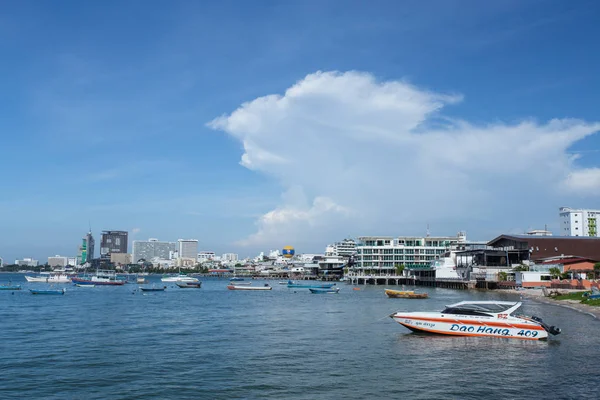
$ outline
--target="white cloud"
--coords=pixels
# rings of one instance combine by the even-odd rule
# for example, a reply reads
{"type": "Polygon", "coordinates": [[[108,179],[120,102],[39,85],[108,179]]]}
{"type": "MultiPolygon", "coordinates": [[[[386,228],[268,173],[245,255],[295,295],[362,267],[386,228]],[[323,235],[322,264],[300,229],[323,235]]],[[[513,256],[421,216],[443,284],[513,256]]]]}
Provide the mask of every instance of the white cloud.
{"type": "Polygon", "coordinates": [[[244,104],[232,113],[213,120],[207,125],[239,139],[245,148],[241,164],[249,169],[266,174],[278,180],[285,190],[281,205],[259,218],[257,232],[240,242],[245,245],[265,246],[294,241],[308,245],[327,242],[349,234],[413,234],[423,232],[427,222],[432,223],[446,234],[468,227],[474,221],[500,221],[507,226],[529,225],[530,221],[521,220],[538,207],[541,196],[548,201],[566,185],[585,194],[598,187],[598,169],[574,170],[574,159],[566,152],[572,144],[598,131],[600,124],[568,119],[557,119],[541,124],[532,120],[511,124],[499,123],[475,125],[463,120],[450,120],[439,113],[444,107],[462,101],[461,95],[434,93],[400,81],[379,82],[370,74],[355,72],[317,72],[306,77],[288,89],[283,96],[269,95],[244,104]]]}

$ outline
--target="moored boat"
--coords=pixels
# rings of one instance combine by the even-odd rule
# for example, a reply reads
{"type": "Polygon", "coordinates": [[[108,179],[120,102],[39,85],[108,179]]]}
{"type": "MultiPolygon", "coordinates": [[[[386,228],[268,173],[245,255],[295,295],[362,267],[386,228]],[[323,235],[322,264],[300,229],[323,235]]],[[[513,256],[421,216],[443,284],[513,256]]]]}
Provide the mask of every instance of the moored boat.
{"type": "Polygon", "coordinates": [[[35,295],[64,295],[66,290],[64,288],[62,289],[50,289],[42,290],[34,289],[30,289],[30,292],[35,295]]]}
{"type": "Polygon", "coordinates": [[[238,282],[240,281],[244,281],[244,278],[238,277],[233,277],[229,279],[231,280],[229,281],[234,281],[238,282]]]}
{"type": "Polygon", "coordinates": [[[4,284],[0,285],[0,290],[21,290],[21,285],[16,285],[12,284],[8,283],[10,284],[4,284]]]}
{"type": "Polygon", "coordinates": [[[229,285],[228,284],[227,289],[232,290],[272,290],[272,287],[267,285],[265,286],[256,286],[258,287],[247,286],[229,285]]]}
{"type": "Polygon", "coordinates": [[[398,298],[419,299],[423,299],[428,298],[428,294],[426,293],[417,293],[414,291],[402,291],[389,289],[385,289],[385,293],[388,297],[393,298],[398,298]]]}
{"type": "Polygon", "coordinates": [[[34,283],[70,283],[71,279],[66,273],[60,272],[40,272],[40,275],[36,276],[31,276],[25,275],[25,279],[29,282],[34,283]]]}
{"type": "Polygon", "coordinates": [[[514,315],[518,309],[522,306],[522,302],[490,301],[465,301],[450,305],[440,312],[396,312],[389,316],[400,324],[413,331],[460,336],[480,336],[534,340],[547,339],[549,334],[556,335],[562,332],[559,328],[545,324],[539,317],[514,315]]]}
{"type": "Polygon", "coordinates": [[[140,290],[144,292],[154,292],[165,291],[166,287],[166,286],[162,287],[156,287],[148,288],[140,287],[140,290]]]}
{"type": "Polygon", "coordinates": [[[186,274],[179,273],[181,274],[168,276],[163,276],[161,279],[162,282],[196,282],[200,281],[197,278],[185,275],[186,274]]]}
{"type": "Polygon", "coordinates": [[[81,276],[71,278],[72,282],[76,284],[89,285],[112,286],[117,286],[124,285],[126,281],[118,279],[114,271],[106,270],[97,270],[95,274],[91,275],[81,276]]]}
{"type": "Polygon", "coordinates": [[[309,288],[310,292],[314,294],[337,294],[340,290],[340,288],[309,288]]]}
{"type": "Polygon", "coordinates": [[[94,288],[95,286],[95,284],[80,284],[79,283],[75,284],[77,287],[90,288],[94,288]]]}
{"type": "Polygon", "coordinates": [[[250,281],[236,281],[234,282],[230,282],[230,284],[238,286],[243,285],[247,286],[252,285],[252,282],[250,281]]]}
{"type": "Polygon", "coordinates": [[[332,283],[322,283],[324,284],[316,283],[293,283],[292,281],[288,281],[287,287],[290,288],[330,288],[334,286],[336,284],[332,283]]]}
{"type": "Polygon", "coordinates": [[[176,282],[176,285],[180,288],[201,288],[201,286],[202,282],[200,281],[196,282],[176,282]]]}

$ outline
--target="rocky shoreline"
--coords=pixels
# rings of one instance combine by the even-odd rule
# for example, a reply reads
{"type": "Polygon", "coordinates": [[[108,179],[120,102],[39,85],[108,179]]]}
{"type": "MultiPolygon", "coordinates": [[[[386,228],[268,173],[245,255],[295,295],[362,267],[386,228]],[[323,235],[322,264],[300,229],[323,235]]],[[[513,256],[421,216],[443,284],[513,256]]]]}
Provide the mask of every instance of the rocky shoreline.
{"type": "MultiPolygon", "coordinates": [[[[542,303],[564,307],[589,315],[599,320],[600,320],[600,307],[583,304],[576,300],[555,300],[549,297],[545,297],[541,289],[526,289],[520,290],[510,289],[498,290],[507,293],[516,294],[528,299],[542,303]]],[[[581,290],[561,290],[561,292],[576,292],[581,290]]]]}

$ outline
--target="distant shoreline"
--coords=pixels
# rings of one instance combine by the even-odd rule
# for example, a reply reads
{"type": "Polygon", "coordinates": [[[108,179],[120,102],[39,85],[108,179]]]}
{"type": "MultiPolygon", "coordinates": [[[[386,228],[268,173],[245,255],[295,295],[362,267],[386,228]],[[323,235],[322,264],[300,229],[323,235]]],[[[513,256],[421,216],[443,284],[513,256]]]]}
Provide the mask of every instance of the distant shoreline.
{"type": "MultiPolygon", "coordinates": [[[[525,289],[521,290],[509,289],[499,289],[496,291],[506,293],[517,294],[523,297],[540,303],[559,306],[577,311],[591,316],[600,321],[600,307],[586,305],[577,301],[569,300],[554,300],[544,296],[542,290],[538,289],[525,289]]],[[[580,290],[568,290],[571,291],[582,291],[580,290]]],[[[562,292],[567,290],[561,289],[562,292]]]]}

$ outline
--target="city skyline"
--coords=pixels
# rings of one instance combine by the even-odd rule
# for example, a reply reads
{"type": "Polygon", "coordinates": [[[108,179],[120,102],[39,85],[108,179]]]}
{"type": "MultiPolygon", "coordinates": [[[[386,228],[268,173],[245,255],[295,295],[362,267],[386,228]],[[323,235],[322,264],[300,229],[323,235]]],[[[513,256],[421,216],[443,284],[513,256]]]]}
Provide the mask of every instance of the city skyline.
{"type": "Polygon", "coordinates": [[[4,53],[5,99],[0,101],[0,131],[2,135],[0,221],[0,255],[5,262],[30,257],[41,261],[52,255],[76,256],[90,224],[96,240],[96,258],[102,229],[117,228],[129,233],[128,244],[144,238],[197,238],[200,251],[240,254],[240,258],[292,244],[300,253],[322,252],[326,244],[361,235],[424,235],[427,231],[442,236],[465,230],[472,240],[489,240],[500,234],[547,228],[558,235],[562,232],[559,207],[600,209],[600,118],[596,112],[600,96],[600,55],[595,51],[600,5],[594,2],[475,2],[434,1],[429,3],[381,1],[378,6],[346,1],[263,3],[172,2],[142,6],[133,2],[6,2],[0,22],[0,41],[4,53]]]}

